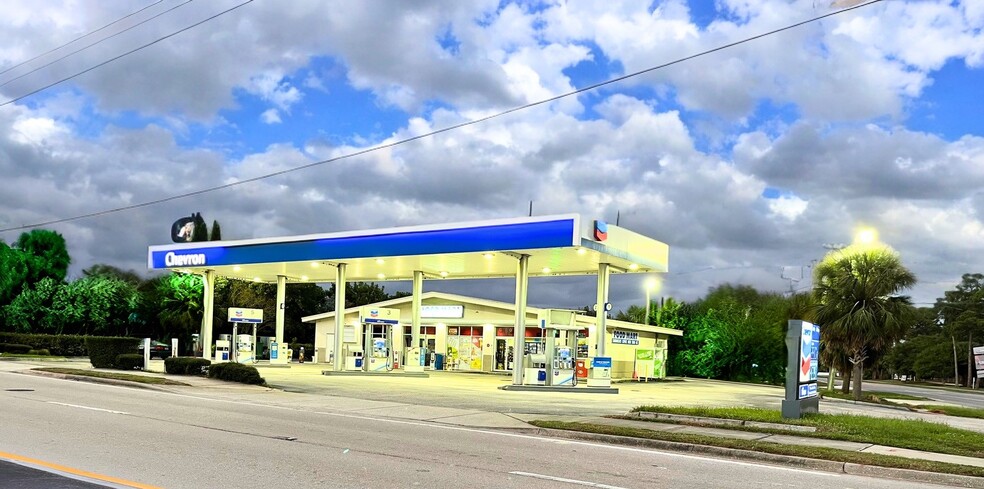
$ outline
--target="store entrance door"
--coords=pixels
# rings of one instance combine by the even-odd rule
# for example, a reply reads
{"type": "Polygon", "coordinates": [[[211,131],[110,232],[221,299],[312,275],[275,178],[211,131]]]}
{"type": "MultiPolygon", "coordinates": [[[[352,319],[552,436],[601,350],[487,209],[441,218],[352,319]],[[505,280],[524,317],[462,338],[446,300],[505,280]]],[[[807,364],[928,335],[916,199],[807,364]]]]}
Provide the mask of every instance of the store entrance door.
{"type": "Polygon", "coordinates": [[[494,357],[494,366],[493,370],[498,371],[511,371],[513,367],[514,357],[514,338],[497,338],[494,357]]]}

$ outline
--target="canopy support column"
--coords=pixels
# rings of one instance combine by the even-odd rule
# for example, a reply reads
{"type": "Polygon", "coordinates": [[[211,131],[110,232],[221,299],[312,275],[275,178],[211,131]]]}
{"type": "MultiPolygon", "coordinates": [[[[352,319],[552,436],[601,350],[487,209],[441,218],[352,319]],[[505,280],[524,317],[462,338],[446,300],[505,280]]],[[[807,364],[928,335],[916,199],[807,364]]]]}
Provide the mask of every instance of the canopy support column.
{"type": "Polygon", "coordinates": [[[333,371],[339,372],[343,370],[345,360],[342,355],[345,314],[346,269],[346,263],[337,263],[336,268],[335,295],[335,323],[333,371]]]}
{"type": "Polygon", "coordinates": [[[286,276],[278,275],[277,278],[276,301],[276,310],[275,335],[278,345],[283,343],[284,337],[285,311],[286,276]]]}
{"type": "MultiPolygon", "coordinates": [[[[215,272],[212,270],[206,270],[203,275],[203,316],[201,333],[199,337],[201,342],[202,352],[202,358],[211,359],[212,336],[213,330],[214,304],[215,272]]],[[[177,355],[177,351],[172,353],[177,355]]]]}
{"type": "Polygon", "coordinates": [[[526,315],[528,280],[528,267],[529,255],[519,255],[516,279],[516,290],[515,309],[516,315],[514,333],[513,376],[513,385],[523,385],[524,368],[526,315]]]}
{"type": "Polygon", "coordinates": [[[610,268],[608,263],[600,263],[598,272],[597,285],[596,316],[596,343],[595,347],[596,353],[594,356],[602,357],[606,357],[606,337],[607,307],[609,295],[610,273],[610,268]]]}

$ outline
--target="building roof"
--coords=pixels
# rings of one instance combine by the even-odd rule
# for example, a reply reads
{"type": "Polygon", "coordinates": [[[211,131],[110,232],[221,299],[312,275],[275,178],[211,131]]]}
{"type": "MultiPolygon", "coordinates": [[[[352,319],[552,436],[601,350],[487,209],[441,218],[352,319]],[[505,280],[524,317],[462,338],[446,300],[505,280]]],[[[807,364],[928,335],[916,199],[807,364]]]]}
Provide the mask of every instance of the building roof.
{"type": "MultiPolygon", "coordinates": [[[[502,309],[508,311],[515,311],[515,304],[511,303],[442,292],[428,291],[421,294],[421,300],[432,299],[438,299],[472,305],[476,305],[502,309]]],[[[677,336],[682,336],[683,332],[681,330],[652,325],[648,325],[612,319],[608,319],[606,323],[607,329],[623,329],[656,333],[677,336]]],[[[357,307],[347,308],[345,314],[357,314],[361,308],[366,306],[384,308],[410,303],[412,299],[410,295],[357,307]]],[[[322,319],[333,318],[337,315],[334,311],[303,317],[301,322],[315,322],[322,319]]],[[[586,327],[595,324],[596,317],[578,314],[576,318],[577,323],[586,327]]],[[[535,316],[546,309],[528,306],[526,314],[535,316]]],[[[454,319],[443,319],[440,321],[454,323],[454,319]]]]}

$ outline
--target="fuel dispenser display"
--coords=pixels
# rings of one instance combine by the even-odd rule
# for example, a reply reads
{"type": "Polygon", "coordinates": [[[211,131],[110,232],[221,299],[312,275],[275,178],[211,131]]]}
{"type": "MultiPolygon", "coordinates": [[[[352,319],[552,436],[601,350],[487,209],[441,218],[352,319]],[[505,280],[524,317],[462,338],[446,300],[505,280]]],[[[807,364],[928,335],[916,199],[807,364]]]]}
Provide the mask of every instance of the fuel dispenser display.
{"type": "Polygon", "coordinates": [[[253,336],[250,334],[237,334],[236,347],[237,351],[236,360],[240,363],[255,363],[256,361],[253,343],[253,336]]]}
{"type": "Polygon", "coordinates": [[[393,370],[393,365],[392,358],[390,354],[391,348],[391,334],[386,334],[392,330],[388,327],[383,327],[384,332],[382,337],[373,337],[367,338],[367,342],[371,345],[368,349],[369,355],[366,371],[371,372],[384,372],[393,370]]]}
{"type": "Polygon", "coordinates": [[[360,325],[363,333],[365,358],[361,360],[361,368],[367,372],[388,372],[393,370],[395,365],[393,344],[394,328],[399,326],[400,310],[390,308],[380,308],[365,306],[360,309],[360,325]]]}
{"type": "Polygon", "coordinates": [[[552,385],[576,385],[577,380],[575,376],[575,361],[573,357],[573,349],[570,347],[558,347],[553,362],[553,372],[552,385]]]}

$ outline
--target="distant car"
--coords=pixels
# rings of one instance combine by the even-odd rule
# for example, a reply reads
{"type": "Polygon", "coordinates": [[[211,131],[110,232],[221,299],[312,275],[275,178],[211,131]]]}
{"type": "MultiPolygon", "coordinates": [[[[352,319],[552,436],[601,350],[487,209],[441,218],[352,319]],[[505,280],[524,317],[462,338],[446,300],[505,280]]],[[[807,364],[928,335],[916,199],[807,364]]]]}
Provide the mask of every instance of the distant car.
{"type": "MultiPolygon", "coordinates": [[[[150,343],[150,359],[157,358],[164,360],[171,356],[171,347],[167,343],[152,340],[150,343]]],[[[143,355],[143,342],[141,342],[138,347],[139,354],[143,355]]]]}

